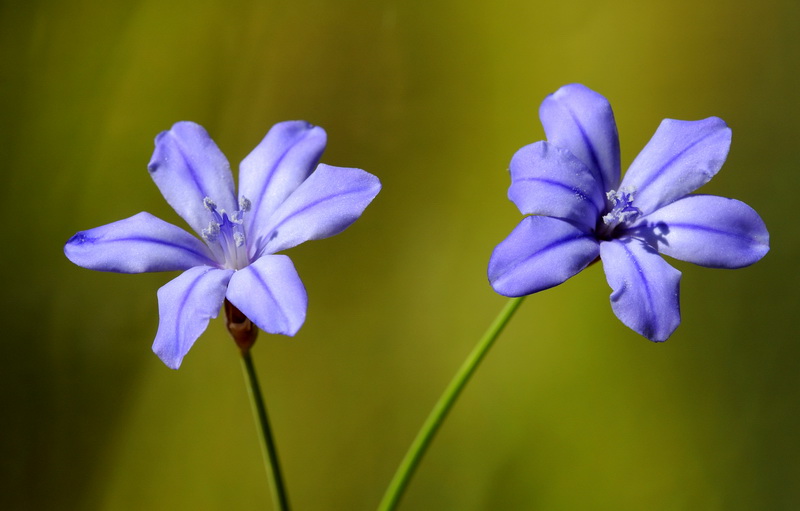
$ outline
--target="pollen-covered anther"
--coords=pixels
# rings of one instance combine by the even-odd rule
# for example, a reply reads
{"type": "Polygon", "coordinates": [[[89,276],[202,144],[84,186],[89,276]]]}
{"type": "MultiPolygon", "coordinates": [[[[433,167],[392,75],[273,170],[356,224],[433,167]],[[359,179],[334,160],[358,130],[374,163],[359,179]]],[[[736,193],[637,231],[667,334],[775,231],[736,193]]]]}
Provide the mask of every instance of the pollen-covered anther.
{"type": "Polygon", "coordinates": [[[245,197],[243,196],[242,196],[239,201],[239,210],[242,212],[246,212],[250,210],[251,206],[251,201],[245,197]]]}
{"type": "Polygon", "coordinates": [[[216,203],[209,197],[205,197],[203,200],[203,204],[205,208],[206,209],[210,211],[215,211],[216,209],[216,203]]]}
{"type": "Polygon", "coordinates": [[[203,239],[210,243],[214,243],[218,240],[218,236],[220,232],[220,227],[219,223],[213,221],[209,223],[208,228],[202,230],[202,235],[203,239]]]}

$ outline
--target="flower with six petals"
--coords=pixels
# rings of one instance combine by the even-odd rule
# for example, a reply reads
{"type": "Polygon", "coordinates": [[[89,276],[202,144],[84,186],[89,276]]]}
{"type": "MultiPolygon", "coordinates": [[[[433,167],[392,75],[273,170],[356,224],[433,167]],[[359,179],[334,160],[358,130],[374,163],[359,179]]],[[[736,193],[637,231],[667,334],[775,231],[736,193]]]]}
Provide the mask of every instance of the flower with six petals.
{"type": "Polygon", "coordinates": [[[653,341],[665,341],[680,323],[679,294],[680,273],[658,254],[712,268],[739,268],[755,263],[769,251],[769,237],[765,224],[754,210],[742,202],[717,196],[689,194],[707,182],[720,170],[729,150],[731,131],[721,119],[713,117],[697,121],[664,120],[620,181],[619,144],[612,108],[604,97],[580,84],[564,86],[544,100],[539,111],[547,139],[521,148],[509,164],[512,183],[507,194],[525,217],[509,236],[493,250],[488,269],[488,278],[495,291],[506,296],[523,296],[558,285],[600,258],[612,293],[610,298],[614,313],[626,326],[653,341]]]}
{"type": "Polygon", "coordinates": [[[360,169],[335,167],[317,163],[326,145],[326,131],[300,120],[276,124],[240,165],[238,198],[228,161],[204,129],[195,123],[181,121],[155,138],[155,151],[147,169],[166,200],[204,241],[178,227],[143,212],[126,219],[75,234],[65,245],[65,255],[76,265],[95,270],[128,273],[180,270],[184,272],[158,290],[159,324],[153,349],[166,365],[177,370],[186,354],[227,299],[258,327],[270,333],[294,336],[306,319],[307,293],[290,258],[278,253],[308,240],[325,238],[337,234],[354,222],[382,188],[376,177],[360,169]]]}

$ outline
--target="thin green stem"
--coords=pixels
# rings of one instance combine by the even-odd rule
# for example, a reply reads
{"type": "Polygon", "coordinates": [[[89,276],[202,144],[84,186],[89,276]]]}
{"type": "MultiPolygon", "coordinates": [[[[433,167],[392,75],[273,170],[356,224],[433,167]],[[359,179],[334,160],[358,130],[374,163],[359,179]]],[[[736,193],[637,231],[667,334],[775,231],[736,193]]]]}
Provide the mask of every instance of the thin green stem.
{"type": "Polygon", "coordinates": [[[244,373],[253,410],[260,432],[260,441],[262,454],[273,497],[273,506],[276,511],[289,511],[290,507],[282,476],[276,448],[270,427],[266,408],[249,349],[241,350],[244,373]]]}
{"type": "Polygon", "coordinates": [[[513,298],[508,302],[469,355],[447,387],[427,418],[410,447],[390,483],[378,508],[379,511],[391,511],[396,508],[410,480],[433,438],[460,394],[484,357],[521,303],[524,297],[513,298]]]}

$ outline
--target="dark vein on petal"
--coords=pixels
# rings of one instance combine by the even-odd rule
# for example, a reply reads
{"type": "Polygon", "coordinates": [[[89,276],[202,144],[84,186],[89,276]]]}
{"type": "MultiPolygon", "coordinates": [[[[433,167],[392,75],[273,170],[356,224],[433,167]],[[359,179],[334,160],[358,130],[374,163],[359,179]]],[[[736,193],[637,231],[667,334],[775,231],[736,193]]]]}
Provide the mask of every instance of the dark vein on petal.
{"type": "Polygon", "coordinates": [[[586,239],[594,239],[592,235],[590,234],[579,233],[579,234],[568,236],[555,241],[543,247],[524,258],[519,260],[512,265],[509,265],[505,271],[495,276],[493,280],[499,280],[508,274],[514,271],[521,266],[538,257],[545,253],[565,245],[586,239]]]}
{"type": "Polygon", "coordinates": [[[275,305],[274,310],[278,312],[283,319],[285,330],[289,331],[290,325],[290,321],[280,304],[271,291],[265,280],[262,277],[255,267],[251,265],[249,268],[251,270],[254,277],[262,287],[263,290],[274,305],[275,305]]]}
{"type": "Polygon", "coordinates": [[[623,243],[618,242],[619,246],[626,252],[634,267],[645,292],[648,304],[649,311],[652,318],[652,329],[646,332],[648,338],[652,336],[659,330],[655,327],[658,325],[655,303],[650,287],[643,270],[636,256],[623,243]]]}
{"type": "MultiPolygon", "coordinates": [[[[696,224],[682,223],[671,223],[666,223],[666,226],[670,229],[674,228],[706,232],[729,237],[746,241],[759,243],[758,239],[755,237],[710,227],[696,224]]],[[[669,233],[665,237],[670,238],[669,233]]]]}
{"type": "MultiPolygon", "coordinates": [[[[322,203],[345,196],[359,194],[370,191],[371,186],[364,187],[340,193],[336,193],[319,199],[310,203],[286,216],[277,224],[270,229],[270,233],[272,233],[279,229],[281,226],[291,219],[322,203]]],[[[270,239],[268,235],[266,239],[270,239]]]]}
{"type": "Polygon", "coordinates": [[[134,237],[118,238],[106,240],[98,240],[92,244],[125,242],[135,242],[150,243],[169,247],[190,253],[206,261],[213,262],[207,255],[186,246],[160,239],[143,237],[134,237]]]}
{"type": "Polygon", "coordinates": [[[262,199],[266,190],[277,172],[277,170],[292,149],[307,139],[310,135],[313,128],[312,129],[306,130],[297,141],[293,142],[280,156],[275,162],[263,183],[256,197],[248,198],[255,203],[250,205],[253,208],[249,214],[254,219],[258,218],[258,214],[264,201],[262,199]]]}
{"type": "Polygon", "coordinates": [[[517,178],[514,183],[525,182],[538,182],[560,188],[571,192],[578,196],[582,200],[587,201],[594,209],[599,216],[599,207],[581,190],[564,183],[548,179],[536,177],[517,178]]]}
{"type": "Polygon", "coordinates": [[[565,106],[565,108],[572,119],[575,123],[588,150],[593,166],[592,170],[595,175],[595,177],[602,185],[603,191],[608,190],[608,183],[605,182],[605,177],[601,166],[599,160],[596,149],[583,126],[576,115],[572,110],[565,106]]]}
{"type": "Polygon", "coordinates": [[[182,323],[181,319],[184,319],[190,322],[196,319],[193,317],[185,318],[183,312],[187,304],[191,299],[191,295],[200,282],[213,268],[208,268],[195,278],[193,282],[187,287],[179,306],[175,324],[176,326],[175,331],[175,335],[181,345],[183,344],[183,339],[181,335],[182,323]]]}
{"type": "MultiPolygon", "coordinates": [[[[202,184],[195,173],[195,169],[194,166],[188,157],[184,149],[184,145],[175,137],[174,137],[178,151],[188,171],[189,176],[194,184],[200,195],[200,200],[210,195],[203,189],[202,184]]],[[[220,199],[216,198],[214,199],[218,200],[220,199]]]]}
{"type": "Polygon", "coordinates": [[[688,151],[708,138],[716,134],[716,131],[712,131],[691,143],[677,153],[669,160],[656,172],[651,174],[650,178],[639,185],[637,191],[640,193],[654,182],[659,179],[667,172],[669,168],[685,155],[688,151]]]}

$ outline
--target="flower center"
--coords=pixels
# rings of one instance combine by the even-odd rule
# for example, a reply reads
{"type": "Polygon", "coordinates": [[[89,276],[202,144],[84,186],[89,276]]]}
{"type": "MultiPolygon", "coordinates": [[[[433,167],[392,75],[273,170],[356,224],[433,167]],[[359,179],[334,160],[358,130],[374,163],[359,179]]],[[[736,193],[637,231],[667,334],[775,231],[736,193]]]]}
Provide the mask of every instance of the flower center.
{"type": "Polygon", "coordinates": [[[250,209],[250,201],[243,196],[240,201],[239,209],[229,216],[225,210],[218,210],[215,202],[210,197],[205,197],[202,204],[211,214],[211,219],[207,228],[202,230],[202,236],[217,260],[225,268],[237,270],[245,267],[250,263],[247,254],[246,240],[242,222],[243,215],[250,209]]]}
{"type": "Polygon", "coordinates": [[[611,237],[613,232],[620,224],[629,225],[641,215],[641,211],[637,207],[633,206],[634,196],[634,189],[620,189],[619,191],[613,190],[609,191],[606,195],[609,203],[609,212],[602,217],[603,225],[598,225],[598,232],[603,237],[611,237]]]}

